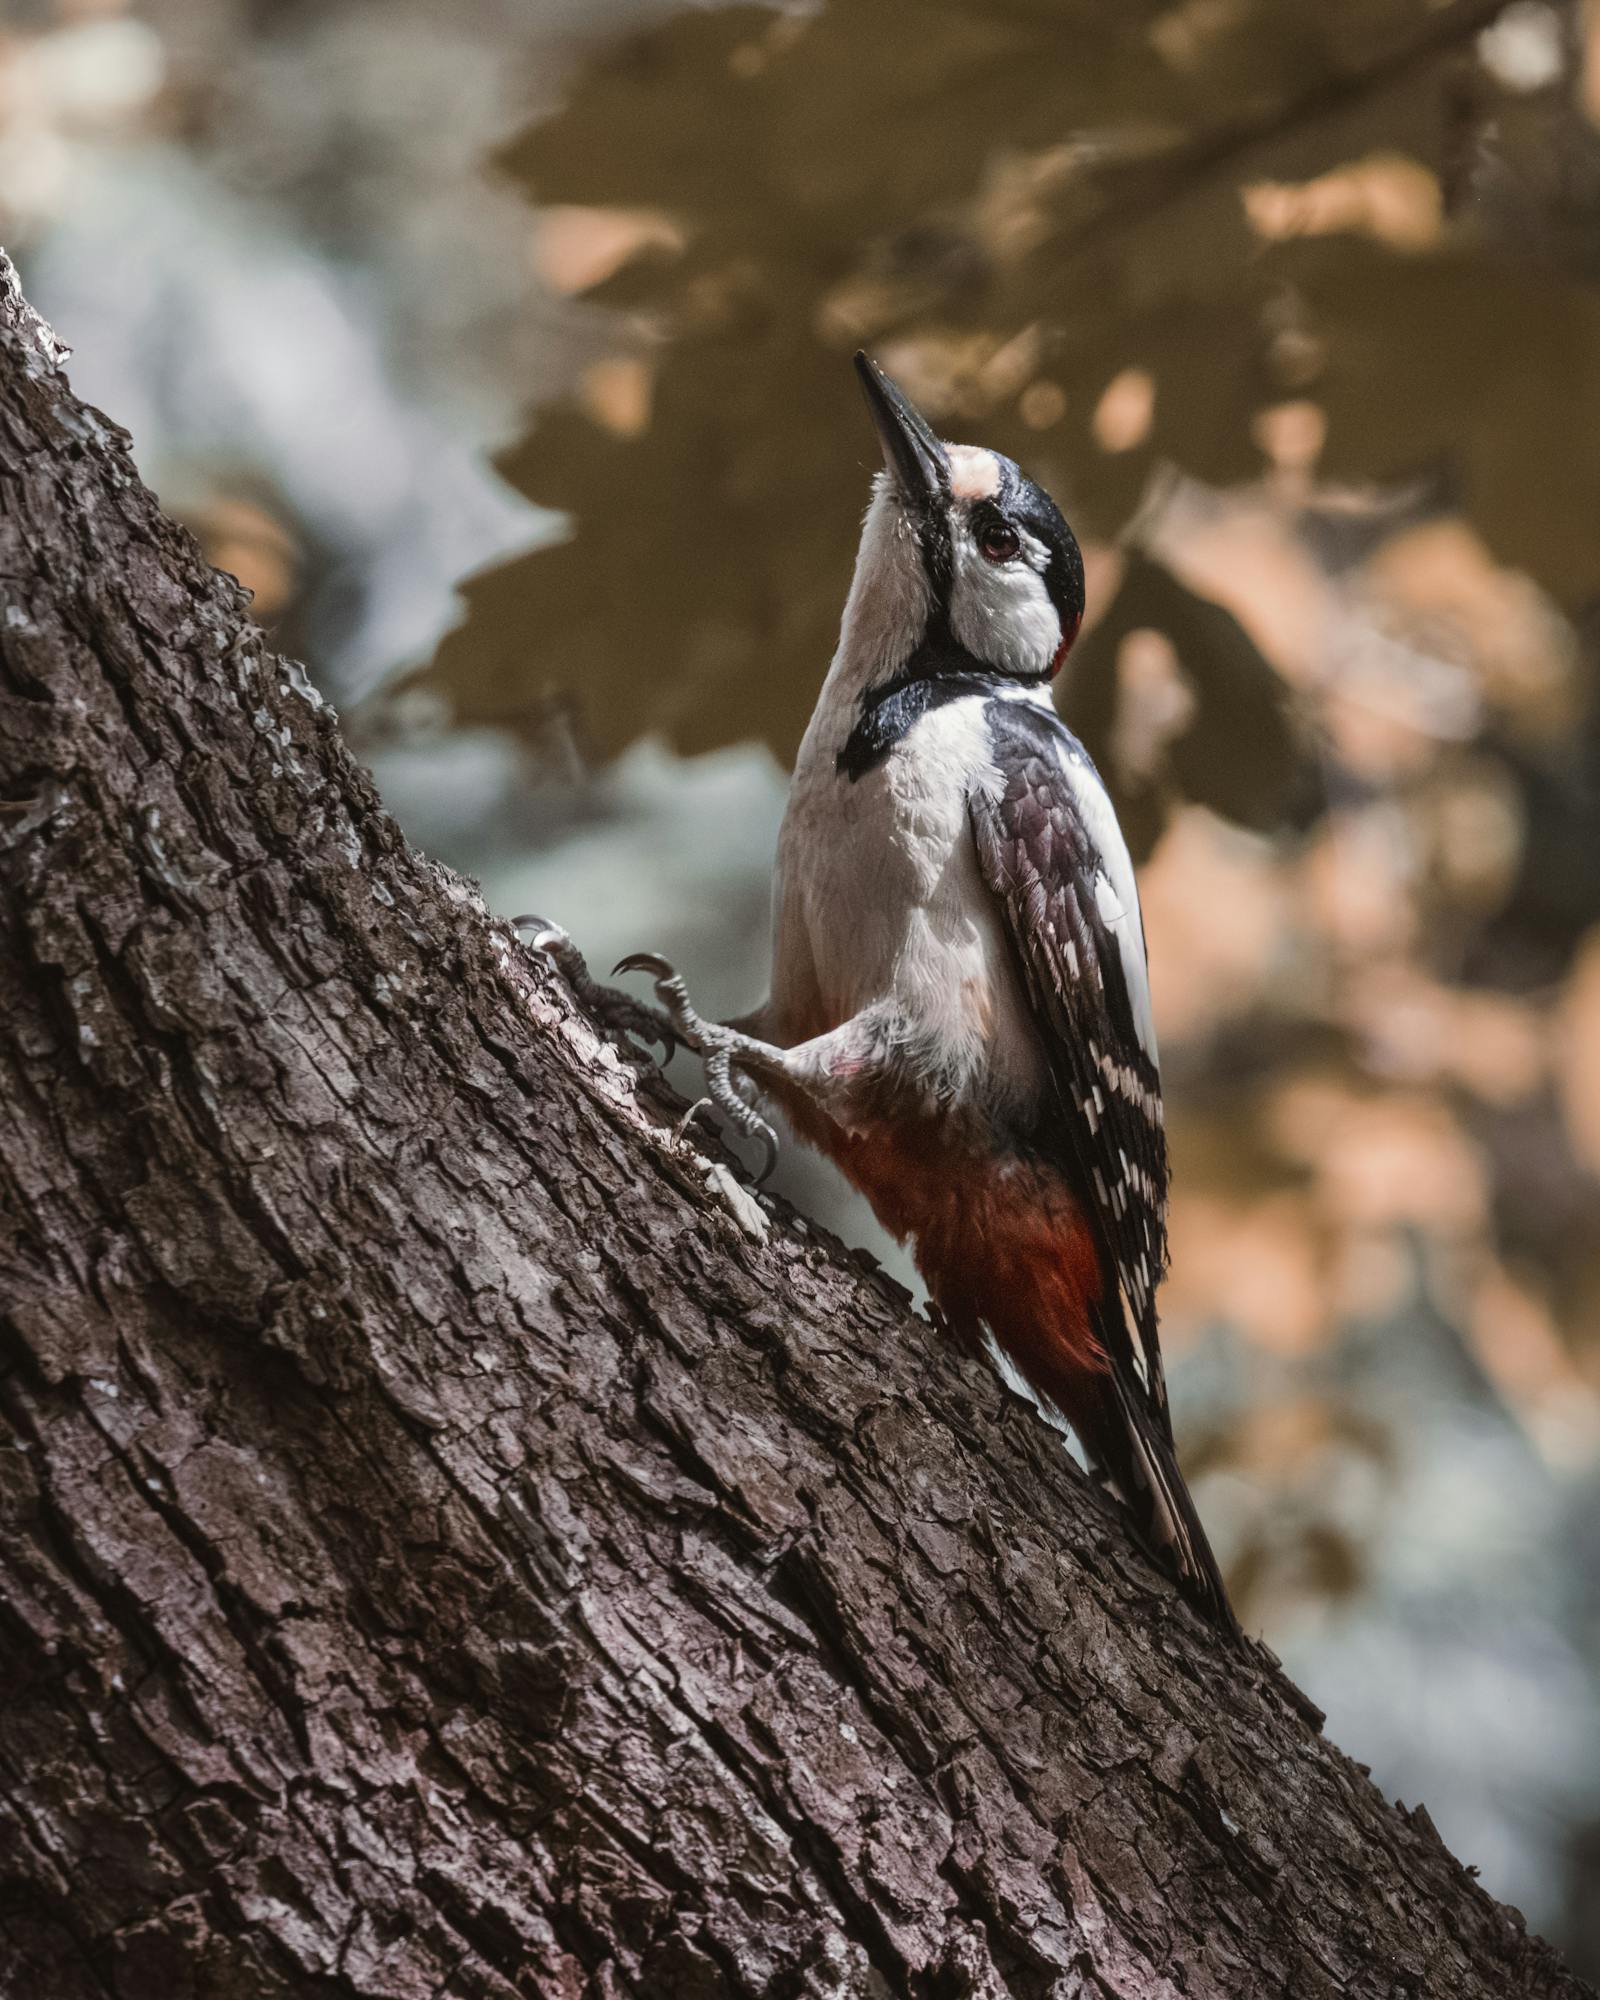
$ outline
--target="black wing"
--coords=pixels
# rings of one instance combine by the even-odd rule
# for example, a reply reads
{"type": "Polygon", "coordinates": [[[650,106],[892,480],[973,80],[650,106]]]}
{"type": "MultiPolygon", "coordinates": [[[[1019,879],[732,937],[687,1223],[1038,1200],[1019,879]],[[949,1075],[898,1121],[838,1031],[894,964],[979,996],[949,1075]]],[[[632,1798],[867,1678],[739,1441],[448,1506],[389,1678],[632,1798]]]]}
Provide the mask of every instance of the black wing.
{"type": "MultiPolygon", "coordinates": [[[[1167,1158],[1158,1069],[1140,1043],[1128,966],[1112,926],[1116,905],[1104,856],[1092,827],[1120,841],[1109,804],[1085,752],[1054,714],[1029,703],[995,700],[986,709],[994,761],[1002,779],[998,796],[974,789],[968,804],[982,873],[1000,903],[1035,1021],[1049,1056],[1057,1101],[1043,1143],[1059,1155],[1088,1209],[1137,1331],[1150,1403],[1169,1444],[1172,1434],[1158,1340],[1154,1291],[1166,1267],[1167,1158]]],[[[1136,953],[1139,1006],[1147,1010],[1142,952],[1136,953]]]]}

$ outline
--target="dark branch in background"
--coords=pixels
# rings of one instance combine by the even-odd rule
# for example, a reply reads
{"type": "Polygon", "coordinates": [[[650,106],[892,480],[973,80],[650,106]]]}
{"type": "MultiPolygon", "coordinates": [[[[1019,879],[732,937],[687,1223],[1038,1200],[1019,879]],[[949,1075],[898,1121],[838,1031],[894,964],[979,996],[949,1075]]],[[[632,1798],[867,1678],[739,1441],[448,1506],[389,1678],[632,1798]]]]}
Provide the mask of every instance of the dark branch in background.
{"type": "Polygon", "coordinates": [[[1079,228],[1063,231],[1060,247],[1065,254],[1089,249],[1142,223],[1170,204],[1202,191],[1209,183],[1237,172],[1248,154],[1341,113],[1383,90],[1402,83],[1444,56],[1461,49],[1504,13],[1509,0],[1467,0],[1428,21],[1393,49],[1356,70],[1329,74],[1283,102],[1266,106],[1258,113],[1197,134],[1152,162],[1150,180],[1136,173],[1126,191],[1111,195],[1105,207],[1079,228]]]}
{"type": "Polygon", "coordinates": [[[0,798],[30,805],[0,828],[0,1366],[0,1989],[64,2000],[191,1996],[1055,1995],[1580,1997],[1583,1987],[1443,1850],[1425,1813],[1397,1809],[1184,1609],[1033,1413],[940,1343],[887,1286],[668,1131],[666,1099],[603,1041],[462,882],[408,850],[296,665],[268,653],[240,598],[139,486],[121,433],[75,401],[7,266],[0,267],[0,798]]]}

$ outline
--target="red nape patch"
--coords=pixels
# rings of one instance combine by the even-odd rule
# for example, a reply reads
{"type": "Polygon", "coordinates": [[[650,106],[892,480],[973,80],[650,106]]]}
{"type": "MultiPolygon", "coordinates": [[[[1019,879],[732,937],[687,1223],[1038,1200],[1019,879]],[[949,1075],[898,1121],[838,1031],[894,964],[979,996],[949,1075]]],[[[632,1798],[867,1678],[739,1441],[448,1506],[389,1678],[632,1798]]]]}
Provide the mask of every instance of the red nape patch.
{"type": "Polygon", "coordinates": [[[1054,655],[1050,669],[1050,678],[1054,678],[1061,670],[1068,654],[1078,635],[1081,628],[1083,614],[1080,610],[1074,617],[1069,625],[1064,626],[1062,639],[1054,655]]]}
{"type": "Polygon", "coordinates": [[[1092,1310],[1104,1288],[1098,1248],[1086,1213],[1061,1175],[1041,1164],[976,1148],[935,1122],[883,1126],[867,1134],[847,1136],[807,1105],[784,1102],[801,1134],[829,1155],[868,1199],[881,1222],[898,1240],[909,1241],[931,1293],[956,1333],[975,1343],[983,1321],[1028,1381],[1058,1404],[1069,1418],[1086,1397],[1093,1401],[1109,1363],[1094,1331],[1092,1310]]]}

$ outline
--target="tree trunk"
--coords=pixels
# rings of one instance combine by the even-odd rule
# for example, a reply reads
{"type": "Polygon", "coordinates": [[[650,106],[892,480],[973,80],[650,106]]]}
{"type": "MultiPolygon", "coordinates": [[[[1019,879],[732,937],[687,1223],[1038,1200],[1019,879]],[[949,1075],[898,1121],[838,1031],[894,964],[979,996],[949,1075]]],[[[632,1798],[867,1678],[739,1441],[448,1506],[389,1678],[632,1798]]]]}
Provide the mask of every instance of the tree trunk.
{"type": "Polygon", "coordinates": [[[1582,1986],[1444,1851],[1424,1813],[1395,1809],[1304,1721],[1278,1677],[1248,1669],[1187,1611],[1030,1409],[938,1339],[886,1282],[671,1134],[669,1102],[649,1071],[620,1058],[463,883],[406,848],[298,667],[268,654],[233,581],[210,570],[137,482],[123,435],[72,398],[50,340],[0,259],[0,973],[4,1200],[0,1588],[0,1987],[27,1996],[972,1996],[1580,1995],[1582,1986]]]}

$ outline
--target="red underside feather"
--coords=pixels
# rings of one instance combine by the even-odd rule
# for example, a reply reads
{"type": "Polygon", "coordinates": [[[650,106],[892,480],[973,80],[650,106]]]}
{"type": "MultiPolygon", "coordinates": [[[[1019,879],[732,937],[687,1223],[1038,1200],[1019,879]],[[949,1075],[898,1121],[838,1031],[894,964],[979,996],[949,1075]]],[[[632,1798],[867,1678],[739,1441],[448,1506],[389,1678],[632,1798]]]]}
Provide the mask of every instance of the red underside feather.
{"type": "Polygon", "coordinates": [[[957,1334],[976,1345],[983,1321],[1029,1382],[1057,1403],[1070,1422],[1087,1397],[1096,1404],[1110,1363],[1093,1330],[1093,1309],[1105,1284],[1091,1223],[1063,1177],[1046,1165],[962,1147],[928,1122],[850,1137],[785,1092],[785,1108],[803,1136],[834,1159],[896,1239],[910,1241],[930,1292],[957,1334]]]}

